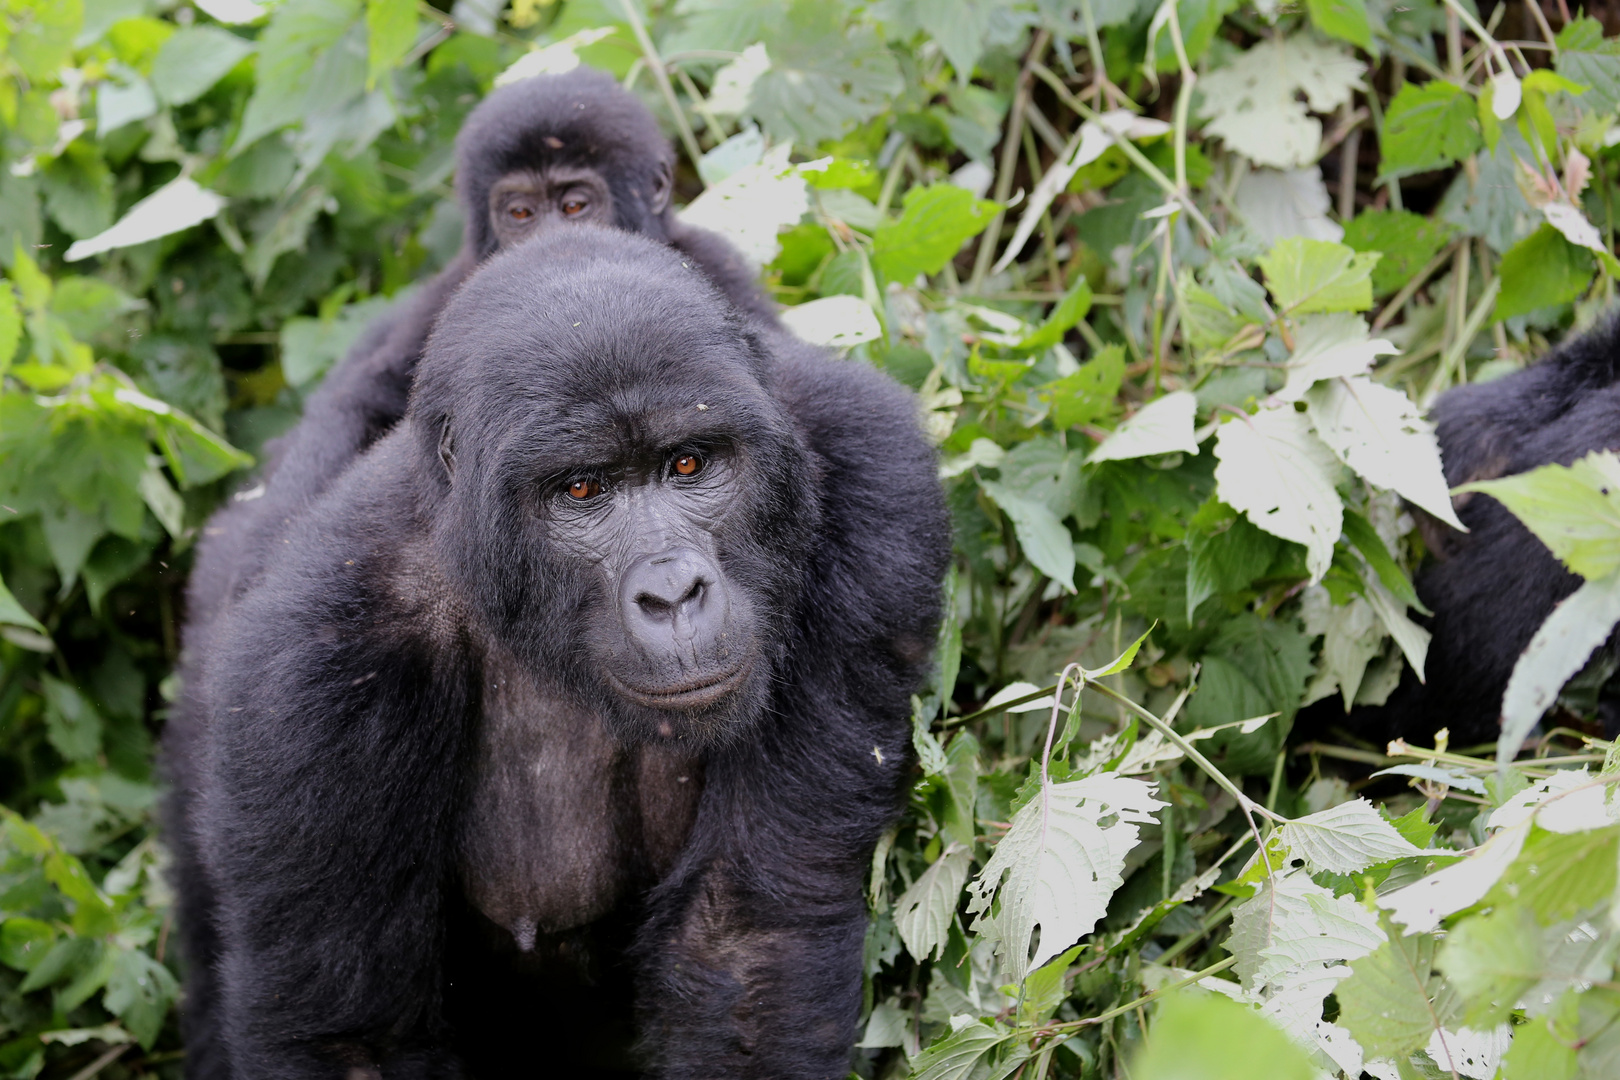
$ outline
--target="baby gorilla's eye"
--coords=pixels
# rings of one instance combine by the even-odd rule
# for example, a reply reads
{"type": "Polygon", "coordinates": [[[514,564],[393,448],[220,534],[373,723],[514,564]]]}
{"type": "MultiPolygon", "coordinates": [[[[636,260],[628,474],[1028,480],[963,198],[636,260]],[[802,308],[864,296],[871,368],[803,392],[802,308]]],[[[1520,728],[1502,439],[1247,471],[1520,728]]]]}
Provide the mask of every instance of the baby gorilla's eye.
{"type": "Polygon", "coordinates": [[[600,484],[597,480],[585,479],[572,481],[567,490],[568,495],[573,499],[582,500],[594,497],[600,492],[600,484]]]}
{"type": "Polygon", "coordinates": [[[509,217],[516,221],[525,222],[534,217],[534,210],[528,206],[522,205],[513,205],[507,210],[509,217]]]}
{"type": "Polygon", "coordinates": [[[571,195],[564,198],[561,203],[561,209],[564,215],[570,217],[577,216],[585,211],[588,207],[588,200],[578,195],[571,195]]]}
{"type": "Polygon", "coordinates": [[[676,474],[683,477],[692,476],[702,471],[705,463],[702,458],[694,454],[683,454],[674,460],[673,469],[676,474]]]}

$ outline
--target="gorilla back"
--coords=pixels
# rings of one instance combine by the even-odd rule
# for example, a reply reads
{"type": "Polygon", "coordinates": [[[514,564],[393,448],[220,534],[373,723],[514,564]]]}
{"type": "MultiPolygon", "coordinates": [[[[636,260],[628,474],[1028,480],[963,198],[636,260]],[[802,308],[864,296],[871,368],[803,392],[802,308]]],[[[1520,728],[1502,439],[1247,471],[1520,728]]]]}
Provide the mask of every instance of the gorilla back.
{"type": "Polygon", "coordinates": [[[621,233],[583,227],[499,253],[451,300],[432,338],[404,421],[293,521],[259,580],[194,643],[200,734],[178,748],[197,783],[197,865],[182,870],[181,890],[206,902],[218,938],[216,976],[188,996],[192,1027],[214,1041],[190,1075],[253,1078],[502,1076],[555,1070],[577,1075],[832,1078],[845,1074],[860,1000],[864,877],[875,842],[898,808],[910,766],[908,696],[922,678],[936,630],[949,535],[932,452],[918,431],[914,400],[883,376],[748,322],[669,247],[621,233]]]}

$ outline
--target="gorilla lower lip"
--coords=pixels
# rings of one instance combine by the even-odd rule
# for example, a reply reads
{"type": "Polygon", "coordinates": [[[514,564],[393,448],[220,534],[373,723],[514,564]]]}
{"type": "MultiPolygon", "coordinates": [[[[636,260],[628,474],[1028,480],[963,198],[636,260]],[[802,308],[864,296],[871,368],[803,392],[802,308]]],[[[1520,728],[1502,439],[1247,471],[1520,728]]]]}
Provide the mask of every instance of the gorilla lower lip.
{"type": "Polygon", "coordinates": [[[679,710],[691,710],[706,707],[721,699],[740,686],[747,674],[747,664],[714,676],[704,676],[690,682],[652,690],[635,688],[613,676],[613,681],[624,696],[640,704],[660,709],[679,710]]]}

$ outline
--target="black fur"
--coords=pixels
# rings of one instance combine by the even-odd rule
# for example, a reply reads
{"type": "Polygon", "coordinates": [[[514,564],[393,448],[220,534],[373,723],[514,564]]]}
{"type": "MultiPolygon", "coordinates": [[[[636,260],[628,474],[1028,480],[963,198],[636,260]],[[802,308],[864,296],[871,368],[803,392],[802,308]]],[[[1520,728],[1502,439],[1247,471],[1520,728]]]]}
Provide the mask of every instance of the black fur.
{"type": "Polygon", "coordinates": [[[195,719],[168,748],[188,780],[177,873],[192,962],[187,990],[188,1077],[226,1079],[655,1074],[664,1077],[843,1077],[860,1005],[865,880],[874,843],[898,809],[910,767],[908,704],[936,635],[950,538],[932,452],[919,432],[913,399],[884,376],[748,321],[670,248],[620,232],[580,228],[498,253],[449,302],[431,340],[405,419],[290,518],[241,598],[189,635],[185,711],[195,719]],[[664,735],[609,687],[596,621],[610,600],[607,580],[563,536],[556,483],[606,453],[627,457],[692,440],[731,455],[734,498],[711,524],[723,573],[758,611],[763,675],[708,727],[674,713],[664,735]],[[492,882],[551,912],[529,941],[490,918],[471,894],[492,882]],[[614,995],[633,984],[644,1050],[631,1057],[627,1009],[614,995]],[[540,854],[539,873],[514,874],[509,867],[540,854]],[[493,843],[512,860],[470,857],[493,843]],[[541,826],[512,827],[529,810],[541,826]]]}
{"type": "MultiPolygon", "coordinates": [[[[1448,726],[1455,746],[1494,741],[1498,732],[1502,697],[1516,661],[1557,603],[1575,591],[1581,582],[1497,500],[1476,492],[1455,497],[1456,513],[1470,531],[1463,534],[1415,510],[1432,556],[1414,581],[1419,596],[1434,614],[1426,623],[1433,634],[1426,665],[1427,684],[1419,684],[1409,670],[1385,707],[1356,710],[1350,726],[1376,739],[1429,735],[1448,726]]],[[[1620,448],[1620,321],[1612,320],[1562,344],[1544,360],[1520,372],[1488,383],[1460,386],[1440,396],[1433,409],[1447,482],[1452,486],[1521,473],[1549,463],[1569,464],[1595,450],[1620,448]]],[[[1605,701],[1606,723],[1613,728],[1620,712],[1605,701]]]]}

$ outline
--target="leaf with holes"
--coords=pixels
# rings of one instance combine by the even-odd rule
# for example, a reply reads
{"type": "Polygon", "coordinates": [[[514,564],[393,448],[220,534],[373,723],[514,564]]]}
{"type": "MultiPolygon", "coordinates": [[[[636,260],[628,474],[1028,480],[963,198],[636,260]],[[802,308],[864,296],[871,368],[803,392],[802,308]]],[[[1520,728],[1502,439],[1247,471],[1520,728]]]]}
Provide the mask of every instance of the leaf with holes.
{"type": "Polygon", "coordinates": [[[1307,552],[1307,566],[1314,582],[1326,573],[1342,528],[1343,505],[1334,486],[1340,462],[1312,431],[1308,418],[1289,407],[1263,410],[1256,415],[1222,423],[1214,452],[1220,462],[1215,471],[1217,498],[1245,514],[1254,525],[1284,539],[1305,545],[1307,552]]]}

